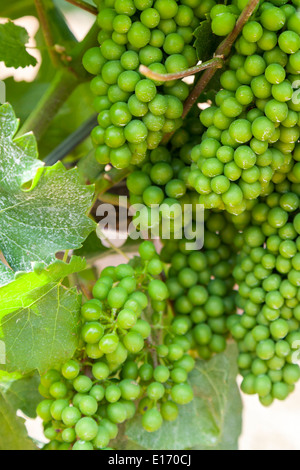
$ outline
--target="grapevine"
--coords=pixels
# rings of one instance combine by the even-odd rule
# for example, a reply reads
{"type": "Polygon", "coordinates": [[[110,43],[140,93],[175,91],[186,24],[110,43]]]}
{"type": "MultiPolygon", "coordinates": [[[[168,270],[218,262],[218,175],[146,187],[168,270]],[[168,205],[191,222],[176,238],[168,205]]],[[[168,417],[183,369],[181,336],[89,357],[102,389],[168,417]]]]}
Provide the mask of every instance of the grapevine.
{"type": "Polygon", "coordinates": [[[65,0],[66,13],[75,12],[95,22],[81,42],[68,25],[61,7],[44,0],[34,0],[32,10],[21,2],[3,7],[3,17],[11,19],[0,25],[0,60],[8,68],[39,66],[35,80],[21,84],[10,78],[5,83],[8,102],[0,106],[0,449],[99,451],[237,449],[242,427],[242,401],[240,395],[256,395],[257,406],[267,407],[288,400],[300,382],[300,99],[300,0],[92,0],[65,0]],[[42,32],[36,38],[40,64],[31,54],[28,32],[13,21],[26,13],[35,15],[42,32]],[[26,431],[20,412],[42,426],[38,442],[26,431]],[[112,233],[120,231],[124,244],[115,244],[112,233]]]}
{"type": "Polygon", "coordinates": [[[82,342],[75,359],[65,363],[60,371],[50,370],[41,378],[40,393],[46,398],[38,406],[38,414],[44,421],[45,435],[51,442],[45,446],[45,450],[90,450],[107,448],[111,440],[116,438],[118,433],[118,425],[131,418],[137,413],[135,401],[139,400],[137,407],[142,416],[142,426],[149,432],[155,432],[161,427],[163,420],[174,421],[178,414],[178,405],[185,405],[193,399],[193,391],[187,382],[188,374],[193,368],[194,360],[185,353],[191,348],[188,340],[181,342],[181,336],[166,337],[164,342],[161,327],[162,317],[167,313],[169,293],[167,287],[158,277],[164,271],[164,266],[156,252],[153,243],[145,241],[139,247],[141,259],[128,264],[105,268],[93,289],[94,298],[83,305],[81,312],[82,319],[81,338],[82,342]],[[154,335],[161,339],[154,343],[154,335]],[[146,315],[148,307],[153,314],[146,315]]]}

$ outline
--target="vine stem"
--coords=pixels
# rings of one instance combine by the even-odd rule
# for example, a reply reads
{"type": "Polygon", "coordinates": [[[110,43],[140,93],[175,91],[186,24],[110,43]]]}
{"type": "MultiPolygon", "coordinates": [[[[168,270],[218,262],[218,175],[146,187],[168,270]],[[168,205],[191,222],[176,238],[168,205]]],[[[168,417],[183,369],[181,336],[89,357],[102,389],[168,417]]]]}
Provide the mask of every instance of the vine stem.
{"type": "MultiPolygon", "coordinates": [[[[250,0],[246,7],[245,7],[238,20],[234,29],[220,45],[217,49],[215,53],[215,57],[221,56],[227,58],[230,53],[232,47],[237,38],[241,32],[244,26],[252,15],[260,0],[250,0]]],[[[216,64],[204,72],[197,83],[192,92],[186,101],[184,107],[183,118],[186,117],[190,110],[215,74],[218,68],[216,64]]]]}
{"type": "MultiPolygon", "coordinates": [[[[260,0],[250,0],[238,19],[234,29],[226,38],[220,45],[217,49],[214,55],[216,57],[220,56],[227,58],[230,53],[232,47],[237,38],[241,32],[244,26],[252,15],[260,0]]],[[[182,117],[184,119],[187,115],[193,106],[197,101],[199,97],[205,89],[208,84],[214,76],[218,68],[216,63],[208,69],[203,73],[193,89],[191,93],[187,99],[184,105],[184,109],[182,117]]],[[[162,142],[163,144],[167,144],[171,137],[172,137],[173,133],[165,135],[162,142]]]]}
{"type": "Polygon", "coordinates": [[[20,135],[25,134],[31,131],[34,132],[37,141],[39,141],[49,126],[62,105],[76,88],[78,84],[78,79],[69,71],[64,69],[57,72],[53,81],[46,93],[32,113],[25,122],[19,133],[20,135]]]}
{"type": "Polygon", "coordinates": [[[123,170],[118,170],[114,168],[113,167],[110,171],[106,171],[100,175],[99,179],[97,180],[95,184],[96,190],[96,201],[100,196],[102,197],[106,192],[117,184],[128,176],[131,172],[132,171],[128,168],[123,170]]]}
{"type": "MultiPolygon", "coordinates": [[[[227,58],[235,41],[241,32],[243,27],[252,15],[260,0],[250,0],[238,19],[235,27],[231,34],[222,42],[216,51],[212,60],[217,59],[208,69],[204,71],[196,85],[187,99],[184,106],[183,116],[181,117],[185,118],[193,106],[197,101],[199,97],[215,74],[220,67],[220,60],[222,57],[227,58]]],[[[109,173],[103,173],[96,184],[96,199],[105,193],[116,184],[128,176],[131,170],[118,170],[112,169],[109,173]]],[[[167,144],[173,133],[165,135],[162,141],[162,144],[167,144]]]]}
{"type": "Polygon", "coordinates": [[[98,13],[98,12],[97,8],[89,4],[82,0],[64,0],[67,2],[84,10],[92,14],[97,15],[98,13]]]}
{"type": "Polygon", "coordinates": [[[140,73],[144,75],[148,78],[154,80],[165,82],[184,78],[189,76],[194,75],[204,70],[211,68],[211,67],[216,68],[222,68],[224,64],[223,56],[215,56],[214,58],[208,61],[202,63],[194,67],[187,69],[184,71],[175,73],[165,74],[156,73],[147,67],[142,64],[139,69],[140,73]]]}
{"type": "Polygon", "coordinates": [[[118,254],[122,256],[128,261],[130,261],[130,258],[119,248],[115,246],[103,232],[102,230],[98,230],[101,235],[107,242],[114,251],[118,254]]]}
{"type": "Polygon", "coordinates": [[[107,192],[103,194],[98,196],[98,200],[104,203],[112,204],[113,205],[119,207],[129,208],[130,206],[129,202],[127,202],[127,204],[120,203],[119,197],[121,196],[107,192]]]}
{"type": "Polygon", "coordinates": [[[18,134],[21,135],[32,131],[35,135],[37,140],[39,141],[48,128],[61,107],[69,97],[79,84],[83,82],[89,78],[89,74],[84,69],[82,65],[82,57],[87,49],[93,46],[96,40],[98,32],[98,28],[95,24],[88,33],[81,43],[76,43],[69,55],[72,60],[68,66],[64,66],[62,63],[47,91],[42,97],[40,101],[25,122],[18,134]]]}
{"type": "Polygon", "coordinates": [[[51,60],[55,67],[59,67],[61,64],[59,57],[55,50],[55,42],[51,30],[48,18],[45,9],[45,7],[42,0],[34,0],[35,8],[36,8],[40,23],[51,60]]]}

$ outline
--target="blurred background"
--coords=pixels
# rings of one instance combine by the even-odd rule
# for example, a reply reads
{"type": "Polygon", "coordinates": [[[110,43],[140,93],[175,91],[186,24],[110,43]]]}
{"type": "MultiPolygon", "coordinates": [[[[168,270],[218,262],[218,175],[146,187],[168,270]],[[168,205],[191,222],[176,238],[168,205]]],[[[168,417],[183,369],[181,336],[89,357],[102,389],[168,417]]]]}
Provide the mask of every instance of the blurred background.
{"type": "MultiPolygon", "coordinates": [[[[240,439],[240,450],[300,450],[300,384],[298,384],[294,393],[284,402],[276,402],[269,408],[264,408],[259,402],[257,398],[243,395],[244,408],[243,417],[243,432],[240,439]]],[[[87,33],[94,21],[94,17],[90,14],[72,6],[64,0],[55,0],[54,2],[61,8],[67,20],[69,26],[75,37],[80,41],[87,33]]],[[[32,82],[38,74],[39,64],[35,67],[30,67],[16,70],[12,68],[7,68],[0,62],[0,81],[12,76],[16,82],[32,82]]],[[[39,28],[39,24],[36,18],[29,16],[25,16],[15,21],[15,23],[26,28],[30,36],[30,40],[28,44],[28,49],[40,62],[41,52],[36,47],[36,43],[34,38],[39,28]]],[[[30,435],[39,441],[44,441],[42,431],[41,422],[38,420],[27,420],[27,425],[30,435]]],[[[100,263],[99,268],[103,268],[107,265],[116,265],[123,261],[117,256],[111,256],[100,263]]],[[[6,22],[7,18],[0,18],[0,22],[6,22]]]]}

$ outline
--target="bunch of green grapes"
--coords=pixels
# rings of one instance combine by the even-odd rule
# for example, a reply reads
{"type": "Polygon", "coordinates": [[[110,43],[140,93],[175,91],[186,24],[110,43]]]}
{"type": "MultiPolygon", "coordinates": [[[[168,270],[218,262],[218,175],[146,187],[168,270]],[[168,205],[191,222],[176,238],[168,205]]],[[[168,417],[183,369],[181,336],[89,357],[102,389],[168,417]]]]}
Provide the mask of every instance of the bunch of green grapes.
{"type": "MultiPolygon", "coordinates": [[[[202,138],[202,142],[193,149],[191,171],[188,182],[200,195],[200,201],[209,209],[225,210],[232,214],[240,214],[247,209],[247,202],[269,194],[274,190],[274,185],[287,179],[294,183],[300,182],[299,149],[297,145],[300,136],[299,119],[300,104],[293,89],[299,78],[300,68],[300,18],[296,9],[298,2],[290,3],[275,0],[271,2],[262,2],[258,10],[243,28],[242,33],[234,45],[234,51],[229,60],[227,69],[222,73],[220,81],[222,89],[217,93],[214,105],[204,110],[200,117],[202,123],[207,129],[202,138]]],[[[211,11],[212,16],[217,9],[223,10],[224,6],[217,5],[211,11]]],[[[232,14],[227,12],[215,17],[214,21],[225,15],[232,14]]],[[[240,10],[244,2],[238,0],[237,5],[240,10]]]]}
{"type": "Polygon", "coordinates": [[[177,73],[197,64],[197,54],[192,44],[194,40],[193,32],[199,24],[199,18],[203,18],[207,12],[216,3],[211,0],[206,0],[202,6],[202,0],[106,0],[101,3],[98,18],[98,24],[101,29],[98,37],[100,45],[87,51],[83,59],[83,63],[87,71],[97,76],[91,81],[91,90],[96,95],[95,108],[98,113],[98,125],[92,132],[92,139],[96,148],[95,152],[97,160],[102,164],[110,163],[118,169],[126,168],[131,164],[136,164],[144,160],[148,151],[158,147],[164,134],[176,131],[182,124],[183,103],[189,94],[190,86],[179,79],[164,83],[150,80],[140,74],[139,67],[143,65],[158,73],[177,73]]]}
{"type": "Polygon", "coordinates": [[[232,274],[235,265],[237,248],[232,244],[237,233],[233,225],[223,213],[207,213],[205,222],[204,247],[201,251],[189,251],[184,240],[179,242],[166,242],[162,255],[171,265],[166,282],[173,305],[175,316],[171,326],[171,333],[188,339],[201,358],[208,359],[215,353],[222,353],[226,348],[226,340],[229,333],[227,321],[236,311],[234,285],[235,283],[232,274]]]}
{"type": "Polygon", "coordinates": [[[150,226],[155,214],[155,207],[158,212],[156,221],[158,234],[163,238],[164,231],[163,226],[165,221],[173,236],[177,232],[181,234],[183,226],[191,225],[195,217],[199,196],[188,184],[188,176],[190,169],[192,148],[201,141],[201,134],[203,127],[199,120],[199,112],[185,120],[184,126],[175,133],[168,145],[159,147],[151,151],[145,162],[141,165],[137,166],[127,179],[127,187],[129,191],[131,205],[143,205],[142,209],[138,213],[138,221],[145,231],[150,226]],[[188,205],[192,208],[190,212],[184,210],[188,205]]]}
{"type": "Polygon", "coordinates": [[[275,399],[284,400],[294,389],[294,385],[300,378],[300,368],[295,362],[300,343],[300,236],[299,185],[291,185],[286,181],[276,186],[276,191],[260,201],[251,211],[251,223],[243,233],[244,244],[233,272],[234,277],[239,287],[237,298],[237,305],[242,311],[242,315],[234,315],[229,321],[231,333],[238,342],[240,352],[238,363],[243,378],[242,389],[246,394],[258,394],[261,402],[268,407],[275,399]]]}
{"type": "Polygon", "coordinates": [[[140,258],[130,263],[104,269],[93,290],[94,298],[83,305],[81,312],[81,342],[74,359],[69,361],[59,370],[51,370],[42,377],[39,391],[45,399],[38,405],[37,414],[43,419],[45,436],[51,441],[44,449],[53,450],[99,450],[108,448],[110,442],[116,438],[118,433],[118,425],[132,418],[138,411],[142,416],[142,425],[147,432],[154,432],[162,426],[163,420],[174,421],[178,415],[178,405],[185,405],[193,399],[193,391],[187,381],[189,372],[194,368],[194,359],[187,354],[191,344],[174,335],[165,339],[164,317],[167,312],[169,294],[167,286],[160,278],[164,270],[164,265],[157,254],[152,242],[145,241],[140,246],[140,258]]]}

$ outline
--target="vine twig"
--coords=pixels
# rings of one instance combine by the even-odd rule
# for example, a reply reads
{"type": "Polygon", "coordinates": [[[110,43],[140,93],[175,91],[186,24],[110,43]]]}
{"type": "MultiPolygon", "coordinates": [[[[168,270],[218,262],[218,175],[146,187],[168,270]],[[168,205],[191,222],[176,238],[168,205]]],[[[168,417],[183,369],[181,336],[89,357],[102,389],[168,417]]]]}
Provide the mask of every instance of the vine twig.
{"type": "Polygon", "coordinates": [[[128,261],[130,261],[130,258],[119,248],[115,246],[103,232],[103,231],[98,228],[98,231],[100,234],[106,241],[114,251],[118,254],[122,256],[128,261]]]}
{"type": "Polygon", "coordinates": [[[57,72],[49,88],[45,94],[25,122],[18,135],[21,135],[31,131],[35,134],[37,141],[41,139],[61,107],[76,88],[81,83],[88,79],[89,75],[84,69],[82,65],[82,57],[87,48],[91,47],[95,43],[98,32],[98,28],[95,24],[88,33],[81,43],[75,43],[73,50],[70,53],[72,60],[71,64],[66,67],[60,62],[60,68],[57,72]]]}
{"type": "Polygon", "coordinates": [[[55,43],[50,26],[49,20],[45,11],[45,8],[42,0],[34,0],[35,5],[45,40],[49,53],[52,62],[55,67],[59,67],[61,64],[59,57],[55,49],[55,43]]]}
{"type": "Polygon", "coordinates": [[[129,208],[130,206],[129,202],[127,200],[127,203],[122,203],[119,198],[120,198],[120,196],[116,194],[112,194],[112,193],[107,192],[98,196],[99,201],[105,203],[106,203],[119,207],[129,208]]]}
{"type": "MultiPolygon", "coordinates": [[[[215,57],[221,56],[228,57],[229,54],[234,43],[241,32],[243,27],[252,15],[254,11],[260,0],[250,0],[238,19],[238,20],[234,29],[220,45],[217,49],[215,53],[215,57]]],[[[183,115],[183,119],[186,117],[190,110],[215,74],[218,68],[216,65],[205,71],[201,77],[188,98],[185,103],[183,115]]]]}
{"type": "Polygon", "coordinates": [[[49,126],[62,105],[76,88],[78,84],[78,79],[73,74],[68,71],[63,69],[58,71],[52,83],[46,93],[32,113],[25,122],[19,133],[21,135],[31,131],[35,134],[37,141],[39,141],[49,126]]]}
{"type": "Polygon", "coordinates": [[[92,14],[97,15],[98,13],[98,12],[97,8],[89,4],[82,0],[64,0],[67,2],[84,10],[92,14]]]}
{"type": "MultiPolygon", "coordinates": [[[[232,47],[237,38],[241,32],[244,26],[252,15],[260,0],[250,0],[238,19],[234,29],[226,38],[220,45],[217,49],[215,53],[215,57],[221,56],[227,58],[230,53],[232,47]]],[[[184,109],[182,117],[184,119],[198,99],[201,94],[205,89],[208,84],[214,76],[218,68],[217,63],[211,67],[203,73],[187,99],[184,105],[184,109]]],[[[165,135],[162,142],[163,144],[167,144],[171,137],[172,137],[173,133],[165,135]]]]}
{"type": "Polygon", "coordinates": [[[144,75],[148,78],[153,80],[165,82],[175,80],[181,79],[189,76],[194,75],[202,71],[212,67],[215,68],[222,68],[224,63],[223,56],[215,56],[214,58],[206,62],[204,62],[196,66],[181,72],[166,74],[161,74],[153,71],[147,67],[142,64],[139,69],[140,73],[144,75]]]}
{"type": "Polygon", "coordinates": [[[117,184],[124,179],[131,173],[131,169],[127,168],[123,170],[118,170],[114,168],[113,168],[107,172],[103,172],[98,179],[95,184],[96,188],[96,199],[97,199],[117,184]]]}

